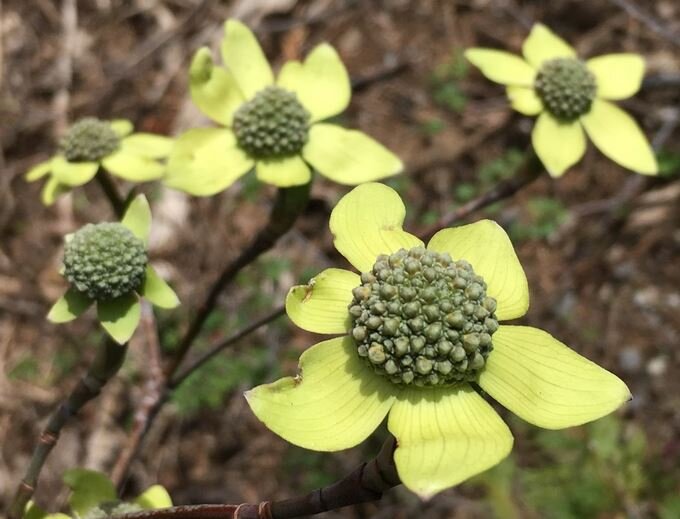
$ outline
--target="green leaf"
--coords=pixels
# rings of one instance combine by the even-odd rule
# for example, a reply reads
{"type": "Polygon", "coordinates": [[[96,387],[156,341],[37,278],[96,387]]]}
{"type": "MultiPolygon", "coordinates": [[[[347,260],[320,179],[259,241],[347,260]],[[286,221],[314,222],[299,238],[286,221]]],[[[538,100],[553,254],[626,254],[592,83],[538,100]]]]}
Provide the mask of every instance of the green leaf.
{"type": "Polygon", "coordinates": [[[496,400],[521,418],[535,425],[548,429],[558,429],[575,426],[595,420],[614,411],[631,398],[630,391],[621,379],[575,352],[543,330],[530,327],[502,325],[493,336],[494,349],[488,357],[486,366],[479,376],[479,385],[496,400]]]}
{"type": "Polygon", "coordinates": [[[195,196],[211,196],[226,189],[253,167],[254,161],[249,157],[238,147],[234,134],[229,129],[197,128],[188,131],[180,136],[176,141],[168,161],[168,171],[164,181],[170,187],[186,192],[195,196]]]}
{"type": "Polygon", "coordinates": [[[230,71],[222,67],[216,67],[213,62],[210,49],[203,47],[195,53],[190,68],[190,91],[193,102],[206,115],[215,121],[226,126],[231,125],[234,112],[244,103],[245,99],[234,77],[230,71]]]}
{"type": "Polygon", "coordinates": [[[87,295],[72,287],[61,297],[60,297],[50,310],[47,316],[48,320],[54,323],[65,323],[73,320],[86,311],[93,302],[87,295]]]}
{"type": "Polygon", "coordinates": [[[345,129],[333,124],[317,123],[310,128],[308,142],[303,148],[302,157],[323,175],[338,183],[349,185],[355,185],[388,177],[398,174],[403,170],[403,165],[400,159],[380,143],[360,131],[345,129]]]}
{"type": "Polygon", "coordinates": [[[168,156],[172,147],[173,141],[170,137],[148,133],[136,133],[121,140],[121,147],[125,152],[147,158],[158,159],[164,158],[168,156]]]}
{"type": "Polygon", "coordinates": [[[563,57],[575,57],[576,53],[574,49],[561,38],[552,32],[549,28],[542,24],[536,23],[533,27],[528,37],[524,42],[522,47],[523,55],[530,64],[538,70],[544,62],[551,59],[563,57]]]}
{"type": "Polygon", "coordinates": [[[116,500],[117,496],[115,488],[113,484],[106,475],[99,472],[80,468],[67,470],[64,474],[63,481],[70,488],[72,492],[69,498],[69,504],[72,510],[82,518],[88,511],[101,503],[116,500]]]}
{"type": "Polygon", "coordinates": [[[345,67],[334,48],[324,43],[315,47],[303,62],[291,61],[284,64],[277,80],[278,85],[297,94],[299,100],[310,113],[312,122],[319,121],[338,114],[345,110],[349,103],[351,96],[351,89],[349,76],[345,67]]]}
{"type": "Polygon", "coordinates": [[[127,343],[133,334],[139,324],[141,313],[141,306],[136,294],[128,294],[115,299],[97,302],[97,309],[99,321],[112,338],[121,345],[127,343]]]}
{"type": "Polygon", "coordinates": [[[485,77],[490,80],[505,85],[513,85],[531,87],[537,71],[527,63],[520,57],[510,53],[493,49],[481,48],[472,48],[467,50],[464,54],[467,59],[480,70],[485,77]]]}
{"type": "Polygon", "coordinates": [[[532,132],[532,143],[536,153],[552,177],[559,177],[582,158],[586,149],[586,142],[583,130],[578,121],[564,122],[558,120],[545,110],[538,118],[532,132]]]}
{"type": "Polygon", "coordinates": [[[287,377],[273,383],[256,387],[245,394],[247,401],[255,415],[269,428],[289,442],[304,448],[320,451],[336,451],[352,447],[360,443],[370,435],[382,421],[393,403],[396,387],[384,377],[376,375],[358,356],[354,342],[347,336],[322,342],[305,351],[300,358],[299,373],[296,377],[287,377]]]}
{"type": "Polygon", "coordinates": [[[388,427],[397,440],[398,445],[394,457],[399,476],[404,485],[424,499],[428,499],[434,495],[496,465],[510,453],[514,441],[511,432],[492,407],[469,386],[465,385],[460,387],[409,388],[400,393],[389,414],[388,427]]]}
{"type": "Polygon", "coordinates": [[[106,157],[102,160],[102,164],[105,169],[111,173],[119,177],[132,182],[142,182],[154,180],[161,178],[165,172],[165,166],[151,158],[142,156],[132,153],[123,146],[119,150],[106,157]]]}
{"type": "Polygon", "coordinates": [[[645,175],[657,175],[658,167],[654,153],[645,135],[632,117],[615,105],[607,101],[596,99],[593,103],[590,111],[580,118],[588,135],[598,149],[610,159],[624,167],[645,175]]]}
{"type": "Polygon", "coordinates": [[[152,216],[148,202],[144,195],[140,194],[131,202],[122,219],[121,223],[133,233],[138,238],[146,244],[149,236],[152,216]]]}
{"type": "Polygon", "coordinates": [[[329,268],[317,275],[306,285],[299,285],[291,288],[286,298],[286,311],[290,319],[298,326],[308,331],[327,334],[346,333],[350,328],[348,307],[353,298],[352,290],[362,284],[359,275],[345,270],[334,268],[329,268]]]}
{"type": "Polygon", "coordinates": [[[311,181],[311,171],[307,165],[299,155],[277,159],[259,160],[256,164],[256,169],[258,180],[280,187],[289,187],[306,184],[311,181]]]}
{"type": "Polygon", "coordinates": [[[173,506],[172,500],[166,489],[160,485],[153,485],[146,490],[135,499],[135,503],[144,509],[158,509],[167,508],[173,506]]]}
{"type": "Polygon", "coordinates": [[[51,165],[52,169],[52,176],[61,184],[73,187],[85,184],[93,178],[97,172],[99,165],[97,162],[69,162],[62,156],[57,156],[52,159],[51,165]]]}
{"type": "Polygon", "coordinates": [[[390,187],[377,183],[368,183],[356,187],[341,199],[332,211],[330,219],[330,229],[334,237],[334,246],[359,272],[368,272],[373,266],[379,254],[390,254],[402,248],[407,249],[423,245],[422,241],[402,229],[406,209],[397,192],[390,187]]]}
{"type": "Polygon", "coordinates": [[[255,36],[249,28],[238,20],[230,19],[225,24],[225,34],[221,44],[221,50],[223,62],[232,73],[241,90],[247,99],[251,98],[259,91],[273,83],[273,74],[270,66],[255,36]]]}
{"type": "Polygon", "coordinates": [[[472,224],[442,230],[435,234],[428,245],[428,249],[440,252],[448,252],[454,260],[463,259],[471,264],[476,274],[482,276],[487,285],[487,294],[497,300],[496,315],[500,321],[521,317],[529,308],[529,293],[527,279],[511,242],[505,231],[496,222],[489,220],[481,220],[472,224]]]}
{"type": "Polygon", "coordinates": [[[151,266],[147,266],[145,278],[141,291],[141,295],[151,302],[152,304],[161,308],[170,309],[179,306],[180,302],[177,296],[173,290],[156,272],[151,266]]]}

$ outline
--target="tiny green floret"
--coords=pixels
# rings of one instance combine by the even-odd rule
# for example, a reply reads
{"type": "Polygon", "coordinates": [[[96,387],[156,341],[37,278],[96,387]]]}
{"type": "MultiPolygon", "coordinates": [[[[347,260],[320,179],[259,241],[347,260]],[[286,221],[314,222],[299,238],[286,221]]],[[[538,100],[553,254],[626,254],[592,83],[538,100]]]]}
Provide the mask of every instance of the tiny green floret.
{"type": "Polygon", "coordinates": [[[556,58],[547,61],[542,65],[536,77],[534,86],[537,94],[542,100],[549,112],[560,120],[572,121],[585,114],[589,111],[598,91],[594,74],[587,68],[585,63],[575,58],[556,58]]]}
{"type": "Polygon", "coordinates": [[[376,373],[388,377],[393,383],[401,385],[433,386],[452,385],[476,379],[493,347],[492,336],[499,327],[495,314],[496,300],[486,294],[487,287],[482,277],[476,274],[466,260],[453,261],[449,255],[416,247],[407,251],[402,249],[390,255],[380,255],[370,272],[361,273],[362,284],[353,290],[353,299],[349,307],[352,324],[351,334],[357,345],[358,355],[368,363],[376,373]]]}
{"type": "Polygon", "coordinates": [[[269,86],[257,93],[253,99],[244,104],[235,112],[233,120],[233,129],[239,146],[255,159],[268,159],[286,157],[298,154],[307,141],[309,128],[310,114],[299,101],[296,94],[282,88],[274,86],[269,86]]]}
{"type": "Polygon", "coordinates": [[[89,162],[98,161],[109,155],[118,149],[120,144],[120,139],[109,123],[92,117],[88,117],[80,120],[73,125],[67,134],[62,140],[60,144],[60,149],[66,159],[70,162],[89,162]]]}
{"type": "Polygon", "coordinates": [[[148,259],[144,243],[126,227],[119,223],[101,223],[99,224],[88,224],[75,233],[66,244],[64,257],[65,277],[77,290],[86,294],[92,299],[99,301],[109,300],[136,291],[143,283],[148,259]]]}
{"type": "Polygon", "coordinates": [[[115,502],[102,503],[92,508],[84,515],[83,519],[104,519],[115,516],[139,512],[143,511],[142,507],[135,503],[130,503],[114,501],[115,502]]]}

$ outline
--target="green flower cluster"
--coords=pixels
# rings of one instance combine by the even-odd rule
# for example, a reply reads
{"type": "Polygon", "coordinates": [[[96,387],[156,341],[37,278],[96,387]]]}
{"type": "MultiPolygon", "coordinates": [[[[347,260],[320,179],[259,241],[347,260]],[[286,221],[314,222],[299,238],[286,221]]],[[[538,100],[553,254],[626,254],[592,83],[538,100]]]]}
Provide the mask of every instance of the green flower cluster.
{"type": "Polygon", "coordinates": [[[72,126],[69,131],[60,142],[60,149],[66,159],[70,162],[83,162],[98,161],[109,155],[118,149],[120,145],[120,139],[109,123],[92,117],[82,118],[72,126]]]}
{"type": "Polygon", "coordinates": [[[269,86],[256,94],[253,99],[245,103],[234,113],[233,128],[239,146],[252,156],[261,159],[291,156],[299,152],[307,141],[310,115],[298,100],[296,94],[276,86],[269,86]]]}
{"type": "Polygon", "coordinates": [[[566,57],[548,60],[543,63],[536,77],[535,88],[537,93],[550,113],[561,120],[572,121],[588,112],[596,95],[597,88],[594,74],[588,69],[585,63],[578,59],[566,57]]]}
{"type": "Polygon", "coordinates": [[[143,511],[143,508],[139,505],[135,503],[130,503],[115,501],[114,502],[102,503],[92,508],[84,515],[83,519],[105,519],[110,517],[139,512],[143,511]]]}
{"type": "Polygon", "coordinates": [[[71,284],[91,298],[97,301],[113,299],[133,292],[140,288],[143,282],[148,259],[144,243],[121,223],[87,224],[75,233],[65,246],[64,263],[66,277],[71,284]]]}
{"type": "Polygon", "coordinates": [[[486,295],[486,285],[482,277],[475,274],[470,264],[464,260],[453,261],[448,253],[429,251],[422,247],[415,247],[407,251],[403,248],[392,254],[379,256],[372,270],[361,274],[362,285],[354,289],[349,311],[353,324],[351,333],[356,342],[359,356],[367,361],[376,373],[386,376],[395,384],[414,384],[418,386],[451,385],[475,379],[493,348],[491,336],[498,328],[498,321],[495,316],[496,300],[486,295]]]}

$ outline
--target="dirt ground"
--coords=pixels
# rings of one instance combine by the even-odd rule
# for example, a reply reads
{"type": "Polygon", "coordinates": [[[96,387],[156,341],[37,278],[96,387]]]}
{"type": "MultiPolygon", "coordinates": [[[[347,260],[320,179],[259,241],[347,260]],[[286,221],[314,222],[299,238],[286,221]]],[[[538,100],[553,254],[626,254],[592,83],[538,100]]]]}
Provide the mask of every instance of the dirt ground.
{"type": "MultiPolygon", "coordinates": [[[[49,413],[74,385],[102,338],[92,317],[64,326],[51,325],[43,316],[64,287],[59,270],[63,235],[90,221],[113,219],[98,186],[89,185],[46,209],[40,204],[38,184],[27,184],[21,176],[32,165],[52,155],[59,137],[73,120],[86,115],[131,118],[139,129],[175,135],[189,128],[209,124],[192,105],[187,92],[187,64],[199,45],[217,46],[226,18],[239,17],[254,28],[273,64],[300,57],[321,40],[337,47],[352,76],[356,95],[340,122],[373,135],[401,156],[407,173],[389,182],[406,198],[409,227],[421,230],[447,210],[510,175],[530,141],[531,119],[510,111],[502,88],[487,81],[461,58],[462,48],[485,45],[517,52],[532,23],[542,21],[572,43],[584,57],[623,51],[643,53],[649,66],[643,91],[621,105],[632,113],[660,150],[665,175],[644,184],[590,147],[584,159],[557,182],[546,175],[514,197],[474,215],[492,217],[510,230],[529,280],[532,304],[522,323],[540,327],[625,379],[635,398],[611,420],[612,429],[584,427],[561,433],[540,433],[506,414],[517,439],[513,459],[486,476],[445,492],[425,504],[400,487],[379,502],[329,513],[325,517],[361,518],[622,517],[668,519],[680,516],[680,343],[680,4],[672,0],[563,0],[524,2],[512,0],[82,0],[0,0],[0,456],[0,510],[6,505],[49,413]],[[597,449],[603,441],[614,453],[597,449]]],[[[176,503],[260,501],[291,496],[332,481],[378,450],[384,430],[357,449],[337,454],[309,453],[286,444],[262,426],[249,411],[241,393],[250,386],[294,372],[298,354],[319,339],[282,319],[243,341],[194,378],[158,416],[131,471],[126,491],[131,495],[157,481],[167,487],[176,503]]],[[[234,256],[263,223],[272,191],[248,178],[217,197],[195,200],[153,184],[144,188],[155,208],[152,259],[182,297],[182,310],[160,313],[161,336],[170,346],[221,266],[234,256]]],[[[282,302],[288,287],[330,265],[345,265],[333,248],[327,226],[330,210],[347,189],[317,177],[307,213],[273,251],[243,273],[225,295],[195,353],[282,302]]],[[[54,511],[66,502],[60,474],[77,465],[109,472],[122,448],[142,392],[146,369],[144,340],[136,336],[121,374],[64,432],[43,473],[36,499],[54,511]]]]}

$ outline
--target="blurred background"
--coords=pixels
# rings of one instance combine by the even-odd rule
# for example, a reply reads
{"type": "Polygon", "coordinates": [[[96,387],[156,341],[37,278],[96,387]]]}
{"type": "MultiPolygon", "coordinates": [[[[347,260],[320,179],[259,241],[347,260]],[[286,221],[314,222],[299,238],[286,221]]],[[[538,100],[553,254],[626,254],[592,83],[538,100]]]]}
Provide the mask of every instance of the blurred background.
{"type": "MultiPolygon", "coordinates": [[[[328,41],[339,50],[356,87],[351,107],[337,122],[366,131],[403,157],[407,173],[387,182],[405,197],[409,229],[424,230],[446,212],[513,176],[529,144],[533,120],[511,111],[502,88],[487,81],[461,57],[468,46],[490,46],[518,52],[533,22],[542,21],[573,44],[583,57],[626,51],[644,54],[649,73],[642,92],[624,103],[659,149],[662,177],[645,183],[590,148],[584,159],[557,182],[545,175],[514,197],[475,214],[496,219],[510,232],[529,279],[533,304],[522,323],[543,327],[578,351],[620,375],[631,388],[635,399],[614,415],[587,426],[563,431],[541,431],[502,411],[517,438],[514,452],[500,466],[424,504],[401,487],[390,491],[382,501],[326,514],[327,518],[679,518],[680,512],[680,201],[680,6],[675,0],[518,1],[514,0],[60,0],[0,0],[0,508],[4,508],[21,475],[47,416],[75,384],[103,337],[91,316],[62,327],[45,322],[46,311],[63,289],[60,267],[63,235],[87,222],[114,219],[97,185],[85,186],[47,209],[39,202],[39,184],[27,184],[21,176],[31,166],[51,156],[61,134],[78,117],[130,118],[139,129],[171,135],[208,123],[192,105],[187,92],[187,61],[201,44],[217,48],[225,18],[238,17],[254,28],[274,66],[305,55],[317,42],[328,41]]],[[[131,495],[156,482],[167,486],[176,503],[257,501],[292,496],[333,481],[379,450],[385,430],[353,450],[336,454],[314,453],[286,444],[251,416],[241,392],[295,371],[299,353],[319,339],[281,318],[231,348],[189,378],[159,414],[130,473],[125,491],[131,495]]],[[[264,223],[273,191],[249,177],[219,196],[198,200],[153,184],[143,187],[155,206],[151,258],[185,303],[177,312],[157,312],[168,355],[214,277],[264,223]]],[[[317,177],[308,210],[274,250],[243,271],[221,300],[192,356],[282,303],[286,290],[329,266],[347,265],[333,249],[327,225],[331,208],[348,189],[317,177]]],[[[36,501],[54,511],[65,503],[62,472],[77,465],[110,472],[125,442],[149,376],[147,350],[138,332],[120,375],[65,430],[42,475],[36,501]]]]}

